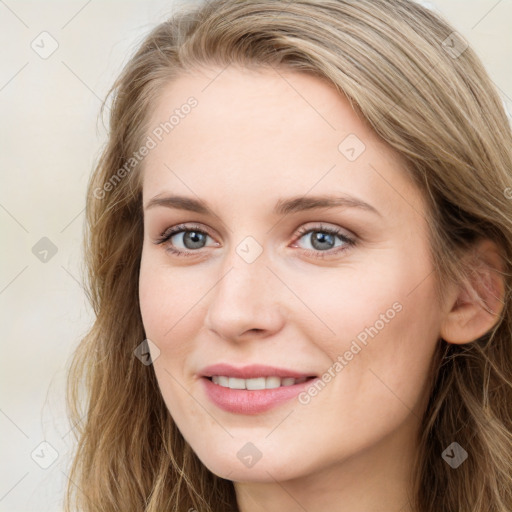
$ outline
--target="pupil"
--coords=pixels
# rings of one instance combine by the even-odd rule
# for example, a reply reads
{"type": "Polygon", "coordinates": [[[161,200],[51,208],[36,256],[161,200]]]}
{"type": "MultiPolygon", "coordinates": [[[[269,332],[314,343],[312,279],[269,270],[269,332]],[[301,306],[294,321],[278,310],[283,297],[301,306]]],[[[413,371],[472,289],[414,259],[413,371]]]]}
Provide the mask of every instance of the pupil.
{"type": "Polygon", "coordinates": [[[203,241],[200,239],[205,235],[202,233],[196,232],[194,231],[190,231],[192,232],[187,232],[184,237],[185,245],[189,248],[200,248],[203,241]],[[188,247],[188,244],[185,242],[187,241],[191,242],[192,246],[193,247],[188,247]]]}
{"type": "Polygon", "coordinates": [[[314,233],[312,245],[317,249],[330,249],[334,242],[334,235],[328,233],[316,232],[314,233]],[[321,244],[327,244],[327,247],[321,244]]]}

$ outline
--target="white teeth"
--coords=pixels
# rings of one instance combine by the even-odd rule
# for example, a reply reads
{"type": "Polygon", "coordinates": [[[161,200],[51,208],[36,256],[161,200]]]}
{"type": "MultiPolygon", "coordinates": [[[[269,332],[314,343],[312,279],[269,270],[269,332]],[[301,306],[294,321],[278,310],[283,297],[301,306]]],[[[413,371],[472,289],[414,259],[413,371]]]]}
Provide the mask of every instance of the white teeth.
{"type": "Polygon", "coordinates": [[[298,379],[286,377],[287,378],[282,378],[275,376],[251,378],[249,379],[245,379],[223,376],[212,376],[212,382],[221,386],[233,389],[261,390],[266,389],[272,389],[285,386],[289,386],[307,381],[307,377],[302,377],[298,379]]]}
{"type": "Polygon", "coordinates": [[[264,386],[268,389],[276,388],[280,387],[281,383],[281,378],[271,376],[266,378],[266,386],[264,386]]]}
{"type": "Polygon", "coordinates": [[[258,377],[260,378],[256,378],[246,379],[246,389],[251,390],[258,390],[265,389],[266,387],[266,378],[264,377],[258,377]]]}
{"type": "Polygon", "coordinates": [[[245,379],[242,379],[233,377],[229,377],[228,387],[232,389],[246,389],[246,386],[245,379]]]}
{"type": "Polygon", "coordinates": [[[214,376],[213,375],[212,380],[215,384],[218,384],[224,387],[229,387],[229,378],[224,376],[214,376]]]}

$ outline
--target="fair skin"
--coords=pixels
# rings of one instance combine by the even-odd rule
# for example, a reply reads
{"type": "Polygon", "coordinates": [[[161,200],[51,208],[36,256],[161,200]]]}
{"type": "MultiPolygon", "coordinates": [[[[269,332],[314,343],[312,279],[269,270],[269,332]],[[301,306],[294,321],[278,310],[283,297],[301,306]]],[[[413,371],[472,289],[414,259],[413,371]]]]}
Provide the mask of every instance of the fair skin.
{"type": "Polygon", "coordinates": [[[143,179],[144,239],[140,272],[140,308],[147,337],[161,350],[153,365],[166,404],[176,424],[203,464],[213,473],[234,482],[240,511],[411,512],[409,480],[417,443],[419,419],[425,406],[428,369],[438,339],[464,344],[488,329],[494,319],[467,300],[457,301],[462,292],[454,286],[442,303],[436,299],[426,226],[426,206],[421,194],[408,178],[403,161],[351,109],[349,103],[330,86],[311,76],[280,70],[242,70],[233,66],[225,70],[211,69],[182,76],[164,89],[148,126],[157,126],[192,95],[199,103],[145,158],[143,179]],[[259,415],[239,414],[222,410],[207,398],[198,371],[208,364],[224,362],[239,366],[255,363],[291,368],[322,376],[363,330],[375,324],[397,302],[401,307],[366,344],[307,405],[294,399],[259,415]],[[352,195],[377,210],[351,206],[322,207],[279,215],[272,211],[279,198],[352,195]],[[147,203],[172,194],[208,202],[212,215],[147,203]],[[181,223],[208,233],[194,243],[181,232],[162,245],[154,243],[163,232],[181,223]],[[237,246],[249,235],[261,246],[262,253],[250,264],[237,253],[237,246]],[[351,133],[366,145],[364,150],[353,162],[337,147],[351,133]],[[252,467],[242,464],[236,453],[250,441],[263,455],[252,467]],[[336,234],[326,240],[333,245],[314,244],[313,231],[325,232],[324,228],[336,229],[356,242],[351,246],[336,234]],[[171,246],[191,256],[176,256],[165,249],[171,246]],[[299,227],[312,231],[298,235],[299,227]]]}

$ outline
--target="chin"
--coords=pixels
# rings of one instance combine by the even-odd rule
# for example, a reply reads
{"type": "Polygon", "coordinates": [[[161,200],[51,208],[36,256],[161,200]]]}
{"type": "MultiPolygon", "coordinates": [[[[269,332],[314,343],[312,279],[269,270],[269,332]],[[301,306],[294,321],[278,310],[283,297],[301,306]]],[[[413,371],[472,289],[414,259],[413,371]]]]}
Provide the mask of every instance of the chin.
{"type": "Polygon", "coordinates": [[[249,454],[251,450],[250,445],[237,454],[238,450],[231,455],[229,451],[216,454],[209,453],[206,458],[201,458],[201,462],[205,465],[210,472],[221,478],[238,482],[275,482],[275,480],[283,481],[293,479],[301,476],[305,469],[303,460],[288,460],[281,454],[275,452],[270,456],[265,457],[262,453],[261,458],[251,460],[249,454]]]}

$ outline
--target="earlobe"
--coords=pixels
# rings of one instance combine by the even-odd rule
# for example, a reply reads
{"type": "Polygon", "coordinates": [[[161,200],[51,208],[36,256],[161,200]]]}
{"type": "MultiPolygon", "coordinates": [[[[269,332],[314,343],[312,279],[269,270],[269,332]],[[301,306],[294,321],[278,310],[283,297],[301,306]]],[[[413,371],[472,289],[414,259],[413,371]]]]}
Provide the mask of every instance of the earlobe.
{"type": "Polygon", "coordinates": [[[472,271],[466,280],[455,292],[451,307],[442,322],[440,334],[441,338],[450,343],[459,344],[468,343],[477,339],[491,330],[498,322],[504,306],[505,282],[503,275],[504,263],[497,245],[493,242],[486,239],[478,243],[469,257],[472,265],[472,271]]]}

